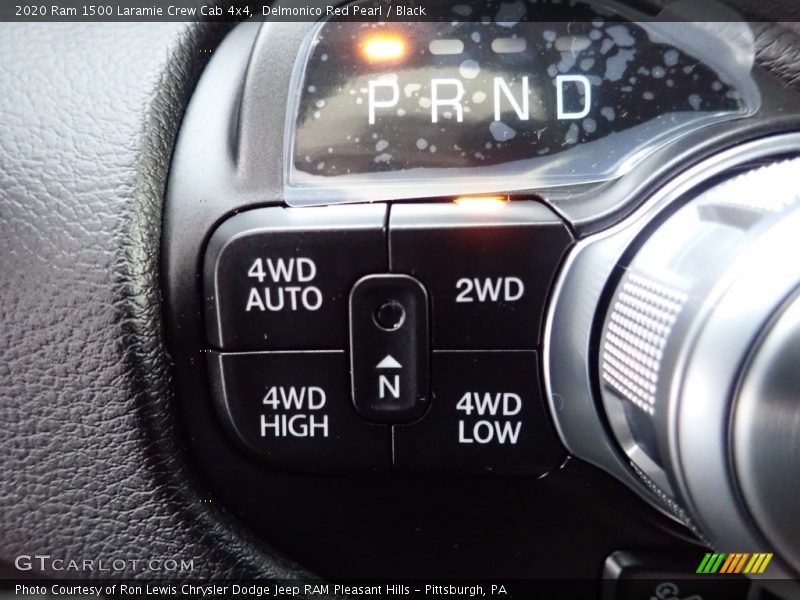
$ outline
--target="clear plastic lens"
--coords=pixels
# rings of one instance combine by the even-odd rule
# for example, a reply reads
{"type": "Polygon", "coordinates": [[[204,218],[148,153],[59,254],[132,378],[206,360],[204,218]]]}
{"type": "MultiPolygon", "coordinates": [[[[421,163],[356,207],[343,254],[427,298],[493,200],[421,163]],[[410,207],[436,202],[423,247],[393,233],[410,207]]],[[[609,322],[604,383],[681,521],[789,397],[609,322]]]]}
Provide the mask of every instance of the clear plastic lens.
{"type": "Polygon", "coordinates": [[[497,192],[613,179],[623,174],[655,147],[704,125],[754,113],[760,104],[758,89],[752,79],[753,40],[746,23],[629,22],[617,16],[601,16],[585,4],[570,7],[574,20],[567,22],[526,21],[534,16],[489,14],[484,20],[437,23],[386,23],[324,22],[312,33],[294,75],[288,112],[285,199],[292,205],[497,192]]]}

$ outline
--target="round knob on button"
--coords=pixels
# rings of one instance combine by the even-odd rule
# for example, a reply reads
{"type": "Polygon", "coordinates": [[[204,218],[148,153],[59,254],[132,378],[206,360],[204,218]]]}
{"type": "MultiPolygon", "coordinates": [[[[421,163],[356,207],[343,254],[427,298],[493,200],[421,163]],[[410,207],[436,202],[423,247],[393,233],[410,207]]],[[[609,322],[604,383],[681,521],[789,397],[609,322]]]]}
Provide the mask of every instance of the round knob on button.
{"type": "Polygon", "coordinates": [[[406,315],[404,307],[398,302],[394,300],[388,300],[382,304],[376,309],[374,317],[376,324],[383,329],[387,331],[393,331],[399,329],[405,320],[406,315]]]}
{"type": "Polygon", "coordinates": [[[800,573],[800,510],[797,506],[800,435],[800,377],[796,367],[800,358],[800,311],[794,298],[800,286],[796,257],[800,255],[800,158],[752,170],[704,191],[662,222],[641,244],[628,264],[617,268],[617,281],[604,319],[598,361],[602,398],[611,429],[638,473],[686,516],[718,550],[729,552],[773,552],[800,573]],[[785,499],[791,497],[792,509],[788,511],[785,499]],[[790,356],[796,357],[789,369],[786,362],[790,356]]]}

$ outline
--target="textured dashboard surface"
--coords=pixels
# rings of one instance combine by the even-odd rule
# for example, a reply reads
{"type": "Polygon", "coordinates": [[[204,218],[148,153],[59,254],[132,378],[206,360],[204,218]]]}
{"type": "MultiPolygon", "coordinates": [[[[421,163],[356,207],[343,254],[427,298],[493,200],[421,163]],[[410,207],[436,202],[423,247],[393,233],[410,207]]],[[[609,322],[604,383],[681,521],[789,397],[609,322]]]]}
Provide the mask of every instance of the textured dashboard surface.
{"type": "MultiPolygon", "coordinates": [[[[193,577],[292,576],[300,571],[256,542],[212,504],[202,503],[203,488],[194,480],[179,445],[167,356],[162,343],[158,267],[163,193],[173,142],[186,101],[208,53],[226,30],[187,24],[91,25],[4,25],[0,39],[0,268],[0,454],[0,561],[11,562],[19,554],[48,554],[62,559],[194,559],[193,577]]],[[[790,84],[798,84],[796,30],[759,25],[760,62],[790,84]]]]}
{"type": "MultiPolygon", "coordinates": [[[[201,503],[202,491],[192,483],[177,442],[168,366],[161,339],[158,258],[163,191],[173,142],[187,98],[210,49],[226,31],[196,24],[4,25],[0,39],[0,228],[0,423],[0,559],[10,564],[19,554],[45,554],[64,559],[175,559],[194,560],[190,577],[285,576],[298,573],[291,565],[254,544],[211,505],[201,503]]],[[[92,576],[92,572],[62,572],[66,575],[92,576]]],[[[160,573],[128,572],[132,575],[164,576],[160,573]]]]}

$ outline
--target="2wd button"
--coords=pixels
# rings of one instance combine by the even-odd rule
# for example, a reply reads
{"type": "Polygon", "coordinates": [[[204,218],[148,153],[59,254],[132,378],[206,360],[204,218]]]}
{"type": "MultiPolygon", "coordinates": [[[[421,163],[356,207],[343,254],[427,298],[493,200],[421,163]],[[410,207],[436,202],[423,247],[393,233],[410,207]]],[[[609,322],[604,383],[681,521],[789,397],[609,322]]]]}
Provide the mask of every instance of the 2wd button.
{"type": "Polygon", "coordinates": [[[432,405],[426,416],[414,424],[394,427],[395,466],[400,470],[410,472],[539,474],[558,464],[563,459],[563,452],[556,440],[546,415],[539,390],[536,352],[434,352],[432,362],[432,405]]]}
{"type": "Polygon", "coordinates": [[[478,207],[448,203],[394,205],[391,210],[389,235],[392,271],[413,275],[428,289],[432,303],[433,348],[440,349],[533,349],[537,347],[547,295],[557,267],[572,237],[556,214],[537,202],[519,201],[478,207]]]}
{"type": "Polygon", "coordinates": [[[276,468],[305,472],[347,472],[388,470],[391,465],[391,433],[389,427],[368,424],[356,414],[349,395],[347,358],[344,352],[266,352],[233,354],[213,353],[209,359],[214,396],[226,427],[238,441],[276,468]]]}
{"type": "Polygon", "coordinates": [[[386,270],[386,257],[384,236],[385,206],[350,206],[345,208],[267,208],[244,212],[226,221],[212,236],[206,255],[205,282],[207,325],[211,344],[226,350],[289,349],[345,349],[347,344],[347,295],[354,282],[367,273],[386,270]]]}

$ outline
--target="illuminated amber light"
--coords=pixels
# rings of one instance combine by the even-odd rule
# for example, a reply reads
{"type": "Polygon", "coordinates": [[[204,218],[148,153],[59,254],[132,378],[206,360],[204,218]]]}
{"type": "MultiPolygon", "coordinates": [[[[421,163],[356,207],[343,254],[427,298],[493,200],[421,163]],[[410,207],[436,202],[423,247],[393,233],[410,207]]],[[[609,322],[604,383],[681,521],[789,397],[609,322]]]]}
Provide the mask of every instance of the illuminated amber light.
{"type": "Polygon", "coordinates": [[[507,202],[507,198],[503,196],[462,196],[454,199],[454,203],[462,207],[481,210],[497,210],[503,207],[507,202]]]}
{"type": "Polygon", "coordinates": [[[362,57],[369,62],[378,63],[396,62],[402,60],[407,54],[408,50],[408,46],[405,38],[397,33],[375,33],[367,36],[363,39],[360,45],[362,57]]]}

